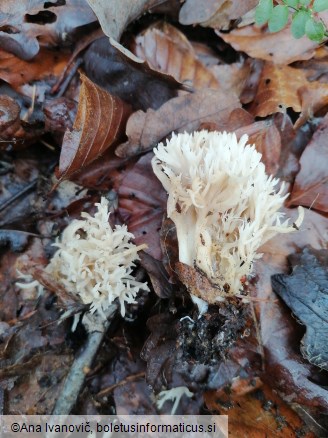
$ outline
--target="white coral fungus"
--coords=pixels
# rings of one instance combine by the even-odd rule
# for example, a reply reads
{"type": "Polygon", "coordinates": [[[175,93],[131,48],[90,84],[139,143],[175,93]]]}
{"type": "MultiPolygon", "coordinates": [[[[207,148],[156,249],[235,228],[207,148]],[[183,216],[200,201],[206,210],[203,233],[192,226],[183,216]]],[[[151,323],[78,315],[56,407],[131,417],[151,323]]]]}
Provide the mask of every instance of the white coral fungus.
{"type": "Polygon", "coordinates": [[[50,274],[70,292],[79,295],[83,302],[90,305],[90,312],[96,312],[106,319],[106,312],[117,297],[124,317],[125,311],[125,303],[134,303],[136,295],[140,289],[149,290],[146,283],[141,283],[135,280],[131,273],[134,266],[134,261],[139,259],[137,251],[145,248],[146,245],[137,246],[129,241],[135,236],[127,231],[126,225],[116,225],[114,231],[108,223],[109,214],[108,209],[108,202],[103,196],[100,203],[94,204],[99,208],[94,217],[84,212],[81,215],[85,220],[73,220],[63,231],[60,242],[53,244],[59,248],[50,261],[45,270],[50,274]]]}
{"type": "Polygon", "coordinates": [[[284,184],[276,191],[279,180],[267,175],[261,159],[261,154],[257,152],[254,145],[246,145],[248,138],[246,134],[238,141],[234,133],[208,132],[204,130],[191,134],[185,133],[172,136],[166,144],[160,143],[154,150],[155,156],[152,161],[153,170],[168,193],[167,213],[176,225],[179,248],[179,260],[187,265],[199,267],[221,291],[219,298],[226,292],[237,294],[242,288],[242,279],[251,274],[253,261],[261,257],[257,251],[260,246],[278,233],[287,233],[295,230],[303,218],[303,211],[300,206],[299,219],[295,222],[296,227],[289,226],[288,219],[283,221],[284,213],[278,211],[288,195],[283,196],[284,184]]]}

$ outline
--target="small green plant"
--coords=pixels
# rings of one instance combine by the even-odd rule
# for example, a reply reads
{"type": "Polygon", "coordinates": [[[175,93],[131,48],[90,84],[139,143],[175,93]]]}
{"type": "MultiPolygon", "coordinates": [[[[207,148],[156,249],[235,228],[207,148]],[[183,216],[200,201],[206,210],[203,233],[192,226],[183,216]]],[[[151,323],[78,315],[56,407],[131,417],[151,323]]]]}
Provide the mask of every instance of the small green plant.
{"type": "Polygon", "coordinates": [[[311,40],[317,42],[322,42],[323,39],[328,36],[328,32],[326,26],[317,14],[328,9],[328,0],[282,0],[281,4],[274,6],[273,4],[273,0],[260,0],[256,10],[255,16],[256,24],[261,25],[268,22],[268,27],[271,32],[277,32],[284,28],[287,24],[289,19],[289,15],[291,14],[291,31],[293,36],[298,39],[305,35],[311,40]]]}

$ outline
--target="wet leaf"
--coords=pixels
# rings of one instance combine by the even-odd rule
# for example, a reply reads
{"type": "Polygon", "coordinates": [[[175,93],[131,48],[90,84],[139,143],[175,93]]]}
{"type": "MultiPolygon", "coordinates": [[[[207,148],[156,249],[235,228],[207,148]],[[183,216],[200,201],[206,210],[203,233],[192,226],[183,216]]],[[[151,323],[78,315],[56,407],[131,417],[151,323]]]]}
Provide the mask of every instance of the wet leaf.
{"type": "Polygon", "coordinates": [[[300,115],[295,124],[295,129],[297,129],[303,125],[306,121],[310,119],[320,111],[324,111],[328,104],[328,84],[315,81],[306,84],[298,89],[298,93],[301,103],[302,111],[300,115]]]}
{"type": "MultiPolygon", "coordinates": [[[[207,408],[216,413],[223,415],[229,415],[229,433],[232,437],[259,438],[266,436],[272,438],[292,438],[298,435],[300,430],[303,438],[315,438],[315,435],[309,431],[301,417],[271,389],[268,385],[264,385],[254,379],[249,384],[251,392],[246,395],[236,393],[234,386],[216,391],[210,391],[206,393],[204,397],[207,408]]],[[[248,383],[244,377],[243,382],[248,383]]]]}
{"type": "Polygon", "coordinates": [[[220,88],[219,82],[215,76],[198,58],[192,46],[185,36],[175,27],[165,22],[161,22],[153,25],[135,38],[135,44],[132,50],[140,59],[147,61],[148,65],[155,70],[163,72],[172,76],[178,81],[196,88],[220,88]]]}
{"type": "Polygon", "coordinates": [[[328,153],[328,149],[326,143],[328,128],[327,124],[328,120],[328,116],[325,116],[302,155],[300,161],[301,169],[296,178],[289,202],[289,205],[302,205],[316,209],[324,212],[328,212],[328,171],[327,167],[328,153]]]}
{"type": "Polygon", "coordinates": [[[244,133],[249,136],[248,144],[255,144],[256,150],[262,154],[262,158],[261,160],[265,165],[267,173],[274,175],[278,169],[281,149],[281,135],[273,120],[269,120],[256,122],[250,125],[235,130],[237,137],[241,137],[244,133]]]}
{"type": "Polygon", "coordinates": [[[252,9],[258,4],[258,0],[245,0],[241,2],[237,0],[232,0],[228,1],[224,0],[210,0],[205,3],[201,3],[196,0],[186,0],[180,11],[179,19],[180,23],[185,25],[196,24],[200,24],[205,27],[219,28],[228,27],[231,20],[238,19],[252,9]]]}
{"type": "Polygon", "coordinates": [[[220,124],[222,130],[226,129],[230,114],[234,109],[242,107],[239,101],[235,94],[228,94],[219,90],[200,90],[192,94],[188,94],[172,99],[163,105],[156,111],[151,109],[146,112],[138,111],[129,118],[126,131],[129,141],[119,146],[116,150],[117,156],[132,156],[143,152],[153,148],[156,144],[167,136],[173,131],[178,132],[189,132],[198,129],[201,123],[212,122],[220,124]]]}
{"type": "MultiPolygon", "coordinates": [[[[287,256],[299,252],[305,245],[310,245],[316,249],[325,249],[328,236],[328,220],[315,212],[306,210],[304,220],[299,231],[285,235],[283,239],[279,236],[273,238],[260,248],[264,256],[255,263],[255,278],[249,287],[252,293],[261,301],[256,305],[256,309],[265,356],[265,372],[262,377],[273,389],[278,390],[283,399],[291,403],[298,403],[306,413],[319,421],[320,415],[326,413],[328,408],[328,392],[325,388],[326,375],[322,370],[319,374],[314,366],[309,364],[295,347],[299,342],[304,333],[300,332],[300,327],[291,315],[289,310],[273,294],[271,284],[271,275],[288,272],[287,256]]],[[[288,209],[286,212],[293,222],[297,215],[297,211],[288,209]]]]}
{"type": "Polygon", "coordinates": [[[69,58],[68,54],[61,52],[57,52],[42,48],[38,55],[31,61],[25,61],[21,59],[13,54],[0,49],[0,78],[8,83],[16,90],[22,92],[23,86],[30,82],[45,80],[44,85],[50,88],[52,81],[61,74],[69,58]]]}
{"type": "Polygon", "coordinates": [[[304,72],[300,70],[287,66],[277,66],[271,63],[265,63],[261,75],[256,95],[250,111],[253,115],[263,117],[278,112],[285,113],[287,108],[292,108],[296,112],[301,112],[301,103],[297,91],[307,80],[304,72]]]}
{"type": "Polygon", "coordinates": [[[123,178],[119,183],[117,189],[119,197],[119,211],[124,221],[128,226],[130,232],[135,235],[135,244],[146,243],[149,247],[144,251],[160,261],[162,256],[158,233],[161,226],[163,213],[166,207],[167,196],[161,184],[154,174],[151,165],[152,153],[149,153],[141,158],[131,169],[127,171],[123,178]]]}
{"type": "Polygon", "coordinates": [[[315,250],[310,247],[303,249],[302,253],[293,255],[288,258],[291,265],[292,271],[291,275],[279,274],[272,276],[272,285],[274,292],[280,296],[292,311],[297,318],[306,328],[306,333],[301,342],[301,350],[304,357],[310,362],[323,369],[328,370],[328,347],[327,343],[328,331],[328,272],[327,268],[328,260],[328,250],[315,250]]]}
{"type": "Polygon", "coordinates": [[[78,172],[97,158],[117,140],[122,134],[122,130],[129,112],[129,108],[118,98],[109,94],[109,93],[97,86],[84,75],[81,74],[82,86],[81,84],[79,103],[76,118],[73,126],[73,130],[65,132],[57,176],[61,180],[69,178],[75,173],[78,172]]]}

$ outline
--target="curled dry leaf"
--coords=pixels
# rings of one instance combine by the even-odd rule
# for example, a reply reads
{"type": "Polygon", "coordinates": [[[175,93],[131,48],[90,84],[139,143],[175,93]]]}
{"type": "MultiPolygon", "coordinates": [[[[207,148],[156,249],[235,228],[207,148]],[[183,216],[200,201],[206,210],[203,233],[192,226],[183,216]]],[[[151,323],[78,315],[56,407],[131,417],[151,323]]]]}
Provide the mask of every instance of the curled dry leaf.
{"type": "Polygon", "coordinates": [[[276,64],[285,65],[300,60],[307,60],[314,56],[318,44],[305,37],[297,40],[293,38],[289,25],[278,33],[272,33],[265,27],[261,28],[252,25],[235,29],[229,33],[216,32],[226,43],[231,45],[235,50],[244,52],[253,58],[258,58],[263,60],[270,61],[276,64]]]}
{"type": "Polygon", "coordinates": [[[302,155],[300,161],[301,169],[296,178],[289,202],[289,205],[301,205],[313,208],[326,213],[328,212],[328,166],[327,168],[328,156],[327,140],[328,130],[328,115],[326,115],[322,121],[302,155]]]}
{"type": "Polygon", "coordinates": [[[135,42],[132,51],[141,59],[147,61],[148,65],[155,70],[171,75],[178,81],[190,85],[195,88],[220,88],[219,81],[211,71],[199,60],[192,46],[185,36],[176,28],[165,22],[163,23],[157,23],[135,38],[135,42]]]}
{"type": "Polygon", "coordinates": [[[57,176],[60,180],[67,179],[93,161],[98,157],[120,137],[128,115],[130,110],[128,106],[117,97],[111,95],[106,91],[96,85],[81,73],[81,84],[78,108],[75,121],[72,130],[67,130],[64,136],[57,176]]]}
{"type": "Polygon", "coordinates": [[[197,0],[186,0],[180,11],[179,18],[180,23],[185,25],[200,24],[205,27],[219,28],[228,27],[231,20],[239,18],[252,9],[258,4],[258,0],[246,0],[242,1],[236,0],[209,0],[205,2],[200,2],[197,0]]]}
{"type": "Polygon", "coordinates": [[[232,110],[242,107],[236,95],[227,93],[220,90],[214,90],[204,89],[191,94],[187,94],[170,100],[159,108],[157,111],[150,109],[146,112],[140,111],[135,112],[128,120],[126,132],[129,141],[119,146],[116,150],[117,155],[121,157],[132,156],[151,149],[161,140],[167,136],[173,131],[180,132],[197,130],[202,123],[214,122],[220,126],[222,130],[227,129],[227,124],[229,120],[232,110]]]}
{"type": "Polygon", "coordinates": [[[303,71],[287,66],[279,66],[266,62],[263,67],[256,95],[253,104],[251,105],[250,112],[255,116],[265,117],[266,116],[278,112],[285,113],[287,108],[292,108],[296,112],[301,112],[301,103],[298,95],[297,90],[307,82],[306,76],[303,71]]]}

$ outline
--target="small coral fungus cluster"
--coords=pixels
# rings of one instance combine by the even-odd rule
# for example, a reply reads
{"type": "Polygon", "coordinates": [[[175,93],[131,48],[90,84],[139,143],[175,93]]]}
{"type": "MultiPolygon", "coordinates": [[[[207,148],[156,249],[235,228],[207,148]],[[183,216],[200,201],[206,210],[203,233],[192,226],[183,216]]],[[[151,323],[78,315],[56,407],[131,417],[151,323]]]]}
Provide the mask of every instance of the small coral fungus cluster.
{"type": "MultiPolygon", "coordinates": [[[[287,195],[283,195],[284,185],[277,191],[278,180],[266,174],[264,165],[261,161],[261,154],[257,152],[254,145],[246,145],[248,138],[245,134],[238,142],[235,134],[229,133],[209,132],[204,131],[174,135],[165,145],[161,143],[154,150],[155,156],[152,162],[153,170],[168,193],[167,213],[176,226],[179,249],[179,261],[189,265],[198,267],[219,290],[237,294],[242,287],[241,280],[252,272],[253,261],[261,257],[257,251],[260,246],[278,233],[286,233],[295,231],[284,218],[284,213],[279,212],[287,195]]],[[[300,211],[300,216],[297,222],[301,224],[303,211],[300,211]]]]}

